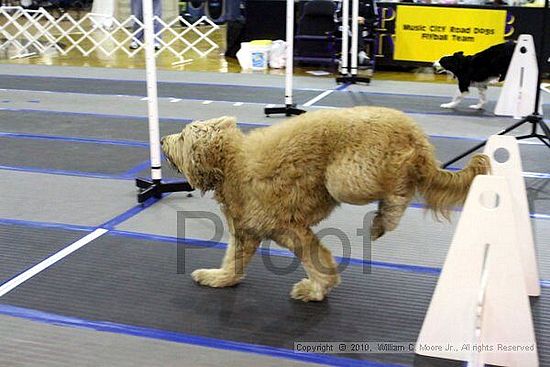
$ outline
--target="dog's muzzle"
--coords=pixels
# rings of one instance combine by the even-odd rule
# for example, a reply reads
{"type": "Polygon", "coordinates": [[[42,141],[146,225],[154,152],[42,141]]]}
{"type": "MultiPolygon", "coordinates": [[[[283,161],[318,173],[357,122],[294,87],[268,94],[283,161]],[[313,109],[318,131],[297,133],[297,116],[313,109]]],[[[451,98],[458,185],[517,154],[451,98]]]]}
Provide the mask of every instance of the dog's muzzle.
{"type": "Polygon", "coordinates": [[[445,73],[446,70],[443,68],[439,62],[434,62],[433,67],[434,71],[436,74],[440,74],[445,73]]]}

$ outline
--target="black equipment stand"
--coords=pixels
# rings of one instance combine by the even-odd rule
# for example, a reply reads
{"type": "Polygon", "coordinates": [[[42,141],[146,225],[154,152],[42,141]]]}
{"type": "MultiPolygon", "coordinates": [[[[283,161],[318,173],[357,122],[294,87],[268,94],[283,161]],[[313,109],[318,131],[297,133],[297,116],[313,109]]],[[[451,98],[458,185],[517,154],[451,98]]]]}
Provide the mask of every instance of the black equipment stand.
{"type": "Polygon", "coordinates": [[[343,75],[339,77],[336,78],[336,83],[339,84],[351,84],[364,83],[369,84],[371,80],[369,77],[364,77],[351,74],[352,75],[343,75]]]}
{"type": "MultiPolygon", "coordinates": [[[[531,132],[528,134],[516,137],[519,140],[532,138],[536,138],[543,142],[546,146],[550,148],[550,129],[538,111],[541,90],[542,72],[544,61],[545,63],[544,57],[545,35],[549,0],[545,0],[545,3],[543,11],[542,33],[538,49],[535,44],[538,61],[538,78],[535,102],[534,111],[531,115],[527,116],[521,120],[497,133],[496,135],[503,135],[527,123],[531,124],[531,132]],[[541,131],[539,134],[539,127],[541,131]]],[[[472,148],[447,162],[442,165],[442,169],[447,167],[486,145],[487,140],[486,140],[472,148]]]]}
{"type": "Polygon", "coordinates": [[[136,185],[139,191],[137,197],[138,203],[142,203],[151,198],[154,197],[158,199],[162,198],[162,193],[175,192],[181,192],[194,191],[194,188],[186,181],[170,183],[164,183],[160,180],[156,180],[141,178],[136,178],[136,185]]]}
{"type": "Polygon", "coordinates": [[[296,107],[296,104],[288,104],[283,107],[267,107],[264,109],[264,113],[268,116],[272,114],[283,114],[286,116],[298,115],[302,114],[306,112],[305,110],[302,110],[296,107]]]}

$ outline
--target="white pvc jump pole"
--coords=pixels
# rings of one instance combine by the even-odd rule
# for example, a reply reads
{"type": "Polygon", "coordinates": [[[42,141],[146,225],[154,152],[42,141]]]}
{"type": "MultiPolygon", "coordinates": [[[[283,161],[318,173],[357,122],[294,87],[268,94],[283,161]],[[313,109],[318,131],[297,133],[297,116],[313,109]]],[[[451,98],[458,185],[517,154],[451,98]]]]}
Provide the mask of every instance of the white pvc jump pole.
{"type": "Polygon", "coordinates": [[[343,83],[354,84],[358,82],[369,83],[371,78],[365,77],[358,77],[358,50],[359,28],[358,24],[359,12],[359,0],[352,0],[351,49],[351,56],[349,53],[350,49],[349,44],[349,0],[342,0],[342,48],[340,77],[336,78],[337,83],[343,83]],[[351,57],[351,62],[349,61],[349,57],[351,57]]]}
{"type": "Polygon", "coordinates": [[[342,51],[341,58],[342,60],[340,73],[343,75],[347,75],[349,72],[348,68],[349,48],[349,37],[348,39],[349,31],[349,0],[342,0],[342,51]]]}
{"type": "Polygon", "coordinates": [[[288,107],[292,105],[293,101],[293,57],[294,23],[294,0],[287,0],[286,17],[286,40],[287,44],[286,53],[286,60],[285,83],[285,105],[288,107]]]}
{"type": "Polygon", "coordinates": [[[357,76],[358,58],[358,24],[359,4],[359,0],[352,0],[352,23],[351,56],[351,73],[353,76],[357,76]]]}
{"type": "Polygon", "coordinates": [[[145,43],[146,73],[147,93],[149,128],[150,149],[151,171],[151,177],[154,182],[158,182],[162,179],[161,166],[160,134],[159,129],[158,104],[157,86],[156,63],[154,44],[154,25],[152,0],[142,0],[145,43]]]}
{"type": "Polygon", "coordinates": [[[294,0],[287,0],[286,3],[286,48],[285,95],[285,107],[266,107],[264,111],[266,115],[283,113],[287,116],[298,115],[306,111],[296,108],[293,104],[293,63],[294,29],[294,0]]]}
{"type": "Polygon", "coordinates": [[[136,185],[140,190],[138,194],[138,202],[142,203],[152,197],[160,199],[163,193],[187,191],[193,191],[194,189],[188,182],[162,183],[160,135],[159,128],[158,100],[157,89],[156,60],[154,45],[155,38],[154,29],[153,7],[152,0],[142,0],[143,14],[143,21],[145,41],[146,75],[149,129],[151,172],[151,180],[139,178],[136,178],[136,185]]]}

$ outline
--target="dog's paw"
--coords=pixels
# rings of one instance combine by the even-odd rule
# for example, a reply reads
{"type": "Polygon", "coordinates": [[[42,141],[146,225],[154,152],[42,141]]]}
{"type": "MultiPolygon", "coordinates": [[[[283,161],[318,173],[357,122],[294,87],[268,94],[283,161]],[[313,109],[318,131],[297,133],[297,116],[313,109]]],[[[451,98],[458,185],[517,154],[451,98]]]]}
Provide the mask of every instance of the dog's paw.
{"type": "Polygon", "coordinates": [[[239,283],[242,277],[236,276],[229,273],[225,270],[221,269],[199,269],[194,271],[191,275],[194,280],[198,283],[204,286],[215,287],[225,287],[232,286],[239,283]]]}
{"type": "Polygon", "coordinates": [[[311,281],[310,279],[304,278],[299,282],[294,285],[292,290],[290,294],[292,298],[297,300],[301,300],[305,302],[314,301],[320,301],[324,300],[325,292],[320,285],[316,283],[311,281]]]}
{"type": "Polygon", "coordinates": [[[457,104],[453,102],[448,102],[450,103],[445,103],[440,105],[441,108],[451,109],[456,107],[457,105],[457,104]]]}
{"type": "Polygon", "coordinates": [[[384,235],[385,233],[385,228],[382,226],[374,226],[372,227],[371,228],[370,234],[371,236],[371,240],[374,241],[378,239],[384,235]]]}
{"type": "Polygon", "coordinates": [[[470,109],[481,110],[485,107],[484,106],[483,104],[473,104],[475,105],[470,105],[469,107],[470,109]]]}
{"type": "Polygon", "coordinates": [[[374,218],[371,225],[370,232],[371,240],[374,241],[384,235],[386,231],[383,223],[381,217],[378,215],[374,217],[374,218]]]}

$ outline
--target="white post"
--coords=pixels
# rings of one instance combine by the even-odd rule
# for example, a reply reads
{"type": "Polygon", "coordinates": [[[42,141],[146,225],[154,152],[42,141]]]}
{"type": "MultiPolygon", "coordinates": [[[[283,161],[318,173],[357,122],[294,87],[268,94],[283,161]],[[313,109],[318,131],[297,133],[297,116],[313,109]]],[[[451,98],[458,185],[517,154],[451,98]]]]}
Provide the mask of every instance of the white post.
{"type": "Polygon", "coordinates": [[[347,75],[349,70],[348,69],[348,63],[349,41],[348,37],[349,33],[349,0],[342,0],[342,41],[341,64],[341,69],[340,71],[342,75],[347,75]]]}
{"type": "Polygon", "coordinates": [[[292,93],[293,85],[293,51],[294,29],[294,0],[287,0],[286,19],[286,40],[287,44],[286,55],[286,61],[285,84],[285,105],[288,106],[292,105],[293,99],[292,93]]]}
{"type": "Polygon", "coordinates": [[[153,181],[160,181],[162,177],[161,170],[161,161],[160,140],[158,110],[157,87],[156,65],[154,45],[154,38],[153,9],[152,0],[143,0],[143,14],[144,26],[146,66],[147,97],[148,105],[149,129],[150,148],[151,174],[153,181]]]}
{"type": "Polygon", "coordinates": [[[352,0],[352,22],[351,55],[351,73],[353,76],[357,76],[358,59],[357,54],[358,56],[358,26],[359,4],[359,0],[352,0]]]}

